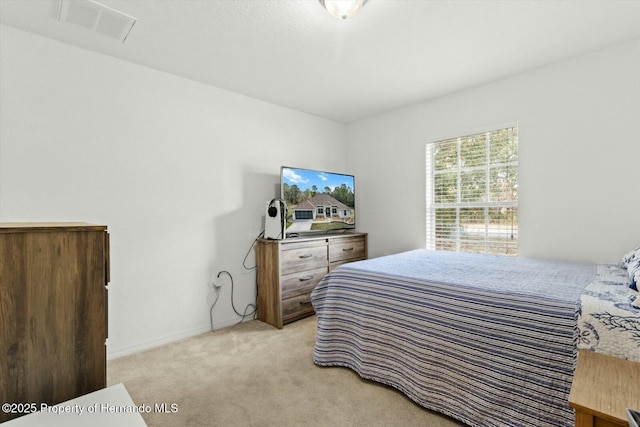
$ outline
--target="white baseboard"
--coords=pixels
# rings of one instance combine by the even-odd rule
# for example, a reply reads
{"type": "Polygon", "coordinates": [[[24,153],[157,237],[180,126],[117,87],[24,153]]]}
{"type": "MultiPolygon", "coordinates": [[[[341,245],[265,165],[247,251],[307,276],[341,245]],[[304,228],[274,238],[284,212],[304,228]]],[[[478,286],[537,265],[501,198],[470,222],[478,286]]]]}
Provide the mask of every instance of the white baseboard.
{"type": "MultiPolygon", "coordinates": [[[[138,344],[117,349],[111,350],[107,341],[107,360],[110,360],[148,350],[188,338],[206,333],[211,332],[210,326],[206,327],[201,327],[188,330],[179,333],[166,336],[156,339],[142,342],[138,344]]],[[[214,332],[220,329],[232,326],[240,322],[240,318],[236,318],[232,319],[228,319],[214,324],[214,332]]],[[[253,320],[251,319],[246,319],[245,321],[253,320]]]]}

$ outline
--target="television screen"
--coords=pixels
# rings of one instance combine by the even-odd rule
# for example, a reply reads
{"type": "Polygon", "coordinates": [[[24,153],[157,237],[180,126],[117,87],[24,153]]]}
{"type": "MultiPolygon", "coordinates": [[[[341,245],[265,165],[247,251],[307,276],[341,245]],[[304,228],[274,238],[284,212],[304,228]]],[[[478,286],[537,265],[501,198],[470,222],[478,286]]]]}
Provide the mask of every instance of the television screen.
{"type": "Polygon", "coordinates": [[[281,198],[287,203],[286,226],[286,233],[288,237],[323,232],[327,233],[343,231],[355,228],[355,176],[321,171],[288,167],[282,166],[281,171],[281,198]]]}

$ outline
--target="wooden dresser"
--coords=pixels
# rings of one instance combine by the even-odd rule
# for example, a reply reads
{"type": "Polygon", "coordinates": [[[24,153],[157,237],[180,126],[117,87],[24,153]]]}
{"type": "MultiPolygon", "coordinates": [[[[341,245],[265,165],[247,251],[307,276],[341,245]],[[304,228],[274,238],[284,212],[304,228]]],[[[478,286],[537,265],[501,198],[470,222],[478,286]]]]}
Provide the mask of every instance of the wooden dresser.
{"type": "Polygon", "coordinates": [[[53,405],[106,387],[107,285],[109,278],[109,241],[106,226],[81,223],[0,223],[0,403],[13,405],[0,412],[0,423],[33,411],[26,404],[39,408],[42,403],[53,405]]]}
{"type": "Polygon", "coordinates": [[[575,409],[575,427],[628,427],[628,422],[625,412],[626,408],[640,410],[640,363],[617,358],[603,354],[580,349],[569,400],[569,406],[575,409]]]}
{"type": "Polygon", "coordinates": [[[257,311],[258,319],[279,328],[286,324],[313,314],[314,312],[310,299],[311,292],[323,276],[339,265],[367,258],[367,233],[346,233],[317,237],[295,238],[283,240],[259,240],[256,249],[258,294],[257,299],[257,311]]]}

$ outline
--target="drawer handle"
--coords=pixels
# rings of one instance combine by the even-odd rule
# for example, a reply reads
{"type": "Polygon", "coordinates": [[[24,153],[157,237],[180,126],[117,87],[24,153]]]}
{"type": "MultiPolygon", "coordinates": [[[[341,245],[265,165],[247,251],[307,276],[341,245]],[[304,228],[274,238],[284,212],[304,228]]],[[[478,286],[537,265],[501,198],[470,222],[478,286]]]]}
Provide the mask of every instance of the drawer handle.
{"type": "Polygon", "coordinates": [[[309,258],[313,256],[312,254],[306,254],[304,255],[300,255],[299,258],[302,259],[309,258]]]}
{"type": "Polygon", "coordinates": [[[299,281],[303,282],[305,281],[309,281],[313,279],[313,275],[309,276],[301,277],[300,276],[299,281]]]}
{"type": "Polygon", "coordinates": [[[342,250],[346,252],[354,250],[354,247],[350,247],[352,248],[343,248],[342,250]]]}
{"type": "Polygon", "coordinates": [[[301,305],[306,305],[311,304],[311,300],[303,300],[305,301],[300,301],[299,305],[300,304],[301,305]]]}

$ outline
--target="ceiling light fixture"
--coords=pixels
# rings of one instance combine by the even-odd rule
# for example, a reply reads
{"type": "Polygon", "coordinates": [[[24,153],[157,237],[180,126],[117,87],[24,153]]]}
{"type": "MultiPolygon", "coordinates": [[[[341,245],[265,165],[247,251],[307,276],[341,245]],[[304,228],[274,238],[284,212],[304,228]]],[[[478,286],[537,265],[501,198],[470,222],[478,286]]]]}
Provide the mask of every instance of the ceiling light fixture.
{"type": "Polygon", "coordinates": [[[323,7],[332,15],[337,18],[344,20],[351,17],[355,16],[367,1],[368,0],[319,0],[323,7]]]}

